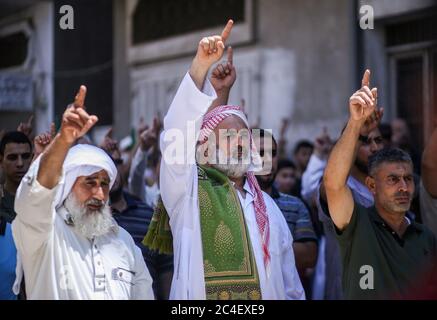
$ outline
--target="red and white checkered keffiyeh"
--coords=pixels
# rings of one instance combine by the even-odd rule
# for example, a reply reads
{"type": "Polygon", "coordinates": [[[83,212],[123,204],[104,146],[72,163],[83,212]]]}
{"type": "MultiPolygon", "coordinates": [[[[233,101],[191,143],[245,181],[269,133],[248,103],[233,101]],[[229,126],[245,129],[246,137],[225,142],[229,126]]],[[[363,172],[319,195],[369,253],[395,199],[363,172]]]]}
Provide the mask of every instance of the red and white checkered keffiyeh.
{"type": "MultiPolygon", "coordinates": [[[[254,195],[254,205],[257,225],[261,236],[262,242],[263,258],[265,266],[267,270],[270,260],[269,246],[270,236],[269,220],[266,207],[261,189],[255,176],[254,171],[249,169],[246,175],[247,180],[251,190],[254,195]]],[[[224,106],[220,106],[213,109],[204,116],[200,132],[199,139],[200,143],[203,143],[207,141],[208,137],[218,125],[218,124],[229,116],[233,115],[237,116],[243,120],[249,130],[248,121],[241,107],[229,105],[224,106]]],[[[252,136],[250,136],[250,143],[252,154],[257,153],[252,136]]]]}

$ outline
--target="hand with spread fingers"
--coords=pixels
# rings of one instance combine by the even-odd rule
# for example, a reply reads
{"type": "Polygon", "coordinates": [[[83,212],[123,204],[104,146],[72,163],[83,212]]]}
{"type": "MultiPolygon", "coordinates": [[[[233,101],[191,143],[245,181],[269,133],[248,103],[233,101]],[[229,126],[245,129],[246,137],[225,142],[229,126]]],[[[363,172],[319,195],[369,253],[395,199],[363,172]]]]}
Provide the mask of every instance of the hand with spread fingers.
{"type": "Polygon", "coordinates": [[[67,108],[63,115],[62,122],[59,134],[62,139],[66,142],[71,145],[79,138],[85,135],[95,124],[98,120],[97,116],[88,114],[85,109],[84,103],[86,95],[86,87],[82,85],[79,90],[75,98],[74,103],[67,108]]]}

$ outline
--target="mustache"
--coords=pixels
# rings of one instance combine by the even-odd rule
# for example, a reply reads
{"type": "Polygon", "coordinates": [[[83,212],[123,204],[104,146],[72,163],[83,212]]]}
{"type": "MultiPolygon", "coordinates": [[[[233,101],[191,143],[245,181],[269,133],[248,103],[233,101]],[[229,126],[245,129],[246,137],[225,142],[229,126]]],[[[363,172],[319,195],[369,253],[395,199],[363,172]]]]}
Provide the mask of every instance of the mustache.
{"type": "Polygon", "coordinates": [[[88,200],[85,202],[85,206],[89,205],[98,206],[104,206],[105,202],[101,200],[92,198],[93,199],[88,200]]]}
{"type": "Polygon", "coordinates": [[[411,198],[411,193],[407,192],[397,192],[393,195],[396,197],[406,197],[411,198]]]}

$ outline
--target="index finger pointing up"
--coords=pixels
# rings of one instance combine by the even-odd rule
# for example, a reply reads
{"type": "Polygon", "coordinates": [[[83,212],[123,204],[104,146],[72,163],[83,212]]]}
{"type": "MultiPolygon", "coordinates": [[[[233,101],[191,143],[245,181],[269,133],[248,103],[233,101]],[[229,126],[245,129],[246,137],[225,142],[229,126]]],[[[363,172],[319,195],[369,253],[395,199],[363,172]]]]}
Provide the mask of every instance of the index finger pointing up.
{"type": "Polygon", "coordinates": [[[81,85],[79,90],[75,97],[74,104],[75,107],[78,108],[84,108],[84,103],[86,95],[87,89],[84,85],[81,85]]]}
{"type": "Polygon", "coordinates": [[[369,87],[370,85],[370,70],[368,69],[366,69],[363,76],[362,81],[362,87],[366,86],[369,87]]]}
{"type": "Polygon", "coordinates": [[[227,50],[227,60],[232,66],[233,64],[233,50],[231,46],[229,46],[227,50]]]}
{"type": "Polygon", "coordinates": [[[224,43],[230,35],[233,24],[233,20],[230,19],[227,23],[224,29],[223,30],[221,36],[224,43]]]}
{"type": "Polygon", "coordinates": [[[32,123],[34,116],[35,115],[31,114],[27,122],[28,125],[30,126],[32,123]]]}

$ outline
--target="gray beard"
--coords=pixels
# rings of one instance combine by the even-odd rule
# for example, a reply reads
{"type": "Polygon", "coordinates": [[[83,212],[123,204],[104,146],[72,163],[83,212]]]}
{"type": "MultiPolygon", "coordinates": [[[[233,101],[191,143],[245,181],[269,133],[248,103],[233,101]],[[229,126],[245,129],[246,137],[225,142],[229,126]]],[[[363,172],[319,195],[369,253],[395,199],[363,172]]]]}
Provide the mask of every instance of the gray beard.
{"type": "Polygon", "coordinates": [[[74,197],[73,193],[70,193],[64,202],[64,206],[71,216],[76,231],[87,239],[92,239],[106,234],[112,231],[117,231],[117,225],[113,219],[110,206],[106,203],[99,211],[92,211],[87,208],[86,204],[82,204],[74,197]]]}
{"type": "Polygon", "coordinates": [[[217,163],[211,165],[215,168],[222,172],[227,176],[233,178],[240,178],[244,176],[247,172],[250,166],[250,159],[248,159],[249,153],[245,154],[244,158],[239,161],[237,154],[238,149],[235,148],[230,156],[226,158],[226,157],[221,150],[217,148],[218,159],[217,163]],[[222,159],[226,159],[225,163],[220,163],[220,160],[224,160],[222,159]]]}
{"type": "Polygon", "coordinates": [[[251,164],[212,164],[212,166],[222,172],[227,176],[233,178],[240,178],[244,176],[247,172],[250,165],[251,164]]]}

